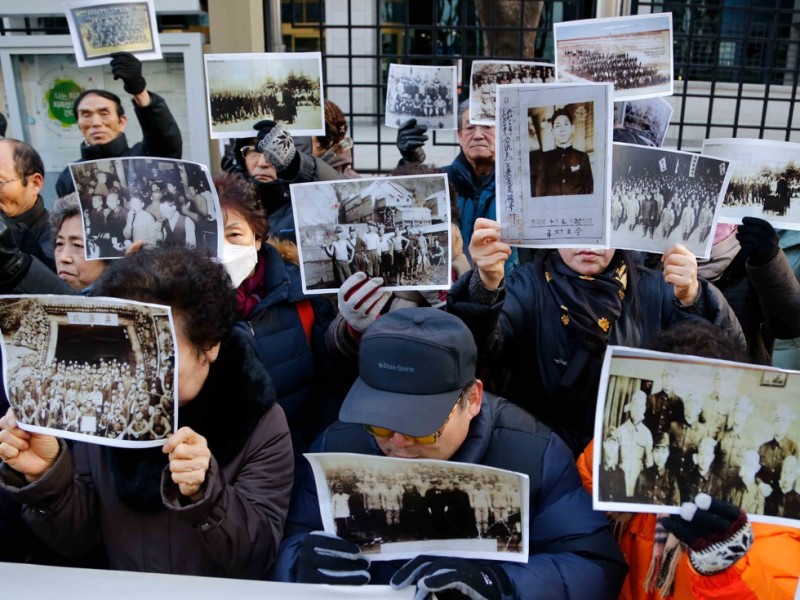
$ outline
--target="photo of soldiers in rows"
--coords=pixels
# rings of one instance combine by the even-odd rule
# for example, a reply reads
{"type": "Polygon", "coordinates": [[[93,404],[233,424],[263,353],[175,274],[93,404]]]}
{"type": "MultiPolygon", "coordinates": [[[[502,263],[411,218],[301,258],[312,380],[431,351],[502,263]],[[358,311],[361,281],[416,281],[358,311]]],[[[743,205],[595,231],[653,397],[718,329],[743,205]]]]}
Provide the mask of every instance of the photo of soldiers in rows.
{"type": "Polygon", "coordinates": [[[387,85],[386,106],[386,126],[397,127],[410,118],[417,118],[417,123],[426,125],[431,129],[456,129],[456,118],[454,110],[456,94],[455,83],[455,67],[422,67],[391,64],[387,85]]]}
{"type": "Polygon", "coordinates": [[[385,473],[354,469],[344,469],[326,474],[330,485],[331,508],[337,535],[358,544],[367,552],[380,552],[380,545],[397,542],[454,539],[496,539],[498,551],[519,552],[521,547],[520,491],[510,478],[501,479],[495,475],[485,476],[467,472],[443,476],[440,468],[428,471],[423,466],[408,473],[394,473],[388,477],[385,473]]]}
{"type": "Polygon", "coordinates": [[[299,107],[315,107],[318,111],[321,104],[319,88],[314,89],[311,80],[307,77],[292,76],[281,82],[267,81],[257,90],[212,92],[211,97],[211,111],[212,125],[216,126],[246,121],[255,122],[264,119],[268,119],[291,125],[296,122],[299,107]]]}
{"type": "Polygon", "coordinates": [[[253,124],[262,120],[271,120],[280,123],[291,133],[301,135],[311,135],[324,133],[324,126],[321,58],[319,53],[305,53],[297,54],[270,53],[266,54],[210,54],[205,56],[205,62],[211,137],[215,139],[253,137],[253,124]]]}
{"type": "Polygon", "coordinates": [[[471,81],[470,104],[470,122],[475,123],[494,124],[497,92],[497,85],[516,84],[550,83],[555,82],[555,65],[533,63],[513,62],[474,61],[471,81]]]}
{"type": "Polygon", "coordinates": [[[194,163],[156,159],[133,158],[96,161],[71,165],[71,169],[84,216],[84,223],[86,258],[121,258],[135,242],[141,242],[146,247],[173,245],[207,248],[211,254],[217,255],[220,239],[219,204],[213,187],[209,183],[206,171],[194,163]]]}
{"type": "Polygon", "coordinates": [[[798,409],[794,404],[800,379],[789,374],[789,386],[779,389],[761,383],[761,378],[773,374],[749,368],[740,374],[706,365],[683,366],[680,370],[666,364],[660,376],[654,380],[612,375],[609,382],[600,471],[600,500],[675,507],[692,500],[699,491],[726,500],[750,514],[800,519],[800,467],[798,409]],[[690,368],[703,373],[704,378],[689,375],[690,368]]]}
{"type": "Polygon", "coordinates": [[[572,75],[588,81],[612,82],[616,89],[636,89],[662,85],[671,82],[671,73],[666,70],[643,63],[640,58],[627,52],[619,52],[590,49],[570,49],[563,52],[563,63],[559,66],[572,75]]]}
{"type": "Polygon", "coordinates": [[[0,324],[8,363],[6,375],[8,399],[22,423],[58,431],[60,436],[78,439],[87,436],[109,440],[143,442],[165,438],[173,429],[174,347],[168,317],[161,309],[152,310],[144,307],[90,307],[54,297],[44,305],[38,300],[7,300],[0,309],[0,324]],[[79,338],[64,343],[58,338],[71,326],[64,323],[70,313],[83,313],[86,318],[105,318],[114,311],[121,322],[119,327],[97,325],[80,327],[79,338]],[[108,336],[110,331],[120,329],[123,335],[108,336]]]}
{"type": "Polygon", "coordinates": [[[73,10],[73,16],[78,26],[87,58],[94,57],[116,50],[130,50],[130,46],[140,50],[153,48],[149,10],[146,3],[129,3],[131,4],[100,5],[90,8],[73,10]]]}
{"type": "Polygon", "coordinates": [[[664,150],[615,143],[613,149],[611,214],[613,247],[665,250],[672,243],[682,243],[698,256],[708,255],[707,247],[712,240],[711,232],[715,214],[726,181],[727,162],[711,158],[664,150]],[[652,247],[647,244],[652,240],[652,247]]]}

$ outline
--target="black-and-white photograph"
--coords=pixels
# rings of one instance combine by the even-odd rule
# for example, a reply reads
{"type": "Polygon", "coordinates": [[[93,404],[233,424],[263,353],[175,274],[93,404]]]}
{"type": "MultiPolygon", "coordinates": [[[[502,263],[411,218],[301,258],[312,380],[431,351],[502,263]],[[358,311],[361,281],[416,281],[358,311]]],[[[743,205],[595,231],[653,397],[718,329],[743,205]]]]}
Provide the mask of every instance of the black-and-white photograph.
{"type": "Polygon", "coordinates": [[[740,224],[743,216],[752,216],[766,220],[779,229],[800,230],[800,144],[780,141],[747,139],[708,139],[703,142],[702,153],[727,159],[732,161],[732,176],[720,213],[720,222],[740,224]]]}
{"type": "Polygon", "coordinates": [[[204,56],[205,65],[210,127],[210,137],[214,139],[254,137],[253,124],[265,119],[279,122],[294,136],[325,136],[323,83],[321,53],[317,52],[302,53],[262,53],[208,54],[204,56]]]}
{"type": "Polygon", "coordinates": [[[722,159],[685,152],[627,144],[613,143],[613,154],[611,217],[611,247],[661,253],[675,243],[681,243],[698,257],[707,258],[710,254],[718,212],[731,177],[730,161],[722,159]]]}
{"type": "Polygon", "coordinates": [[[496,133],[499,165],[496,171],[496,185],[498,200],[497,215],[504,228],[503,237],[510,244],[533,247],[555,247],[608,246],[607,218],[609,197],[612,111],[611,85],[606,83],[568,84],[555,83],[541,86],[521,85],[498,86],[498,125],[496,133]]]}
{"type": "Polygon", "coordinates": [[[559,82],[593,81],[598,82],[611,82],[614,86],[614,100],[626,100],[671,95],[673,91],[672,13],[658,13],[645,15],[593,19],[555,23],[554,27],[556,75],[559,82]]]}
{"type": "Polygon", "coordinates": [[[114,299],[77,296],[5,296],[0,299],[0,329],[2,333],[5,392],[20,427],[27,431],[98,444],[129,448],[159,446],[177,428],[176,343],[170,307],[114,299]]]}
{"type": "Polygon", "coordinates": [[[800,392],[800,372],[784,371],[751,365],[610,346],[606,354],[597,405],[594,463],[594,503],[597,510],[662,513],[678,513],[682,502],[690,502],[699,491],[741,507],[755,521],[797,526],[800,518],[800,450],[800,409],[796,401],[800,392]],[[784,387],[764,386],[762,380],[770,375],[780,375],[786,382],[784,387]]]}
{"type": "Polygon", "coordinates": [[[418,66],[395,64],[390,64],[387,85],[385,111],[385,126],[397,128],[409,118],[415,118],[418,123],[427,125],[428,129],[451,130],[457,129],[457,66],[418,66]]]}
{"type": "Polygon", "coordinates": [[[292,185],[290,189],[298,241],[303,289],[307,294],[335,292],[352,274],[361,271],[372,277],[383,277],[385,288],[391,290],[447,290],[451,283],[451,225],[450,202],[446,174],[355,179],[292,185]]]}
{"type": "Polygon", "coordinates": [[[671,105],[661,97],[635,100],[619,103],[621,107],[621,119],[617,122],[615,106],[614,141],[652,147],[661,147],[667,132],[673,110],[671,105]]]}
{"type": "Polygon", "coordinates": [[[140,242],[146,247],[173,245],[204,248],[213,256],[221,256],[222,224],[218,198],[207,168],[202,164],[169,159],[136,157],[97,160],[71,164],[70,169],[83,213],[84,247],[87,260],[122,258],[133,243],[140,242]]]}
{"type": "Polygon", "coordinates": [[[528,557],[529,481],[527,475],[478,465],[432,460],[417,460],[338,453],[305,454],[314,472],[322,519],[326,531],[355,543],[373,561],[412,558],[420,554],[526,562],[528,557]]]}
{"type": "Polygon", "coordinates": [[[154,0],[91,0],[70,3],[64,6],[78,66],[83,67],[109,63],[113,52],[128,52],[134,54],[141,60],[153,60],[162,58],[155,13],[154,0]]]}
{"type": "Polygon", "coordinates": [[[473,61],[470,82],[470,123],[495,126],[496,94],[497,85],[520,84],[538,84],[555,82],[555,65],[547,63],[515,61],[473,61]]]}

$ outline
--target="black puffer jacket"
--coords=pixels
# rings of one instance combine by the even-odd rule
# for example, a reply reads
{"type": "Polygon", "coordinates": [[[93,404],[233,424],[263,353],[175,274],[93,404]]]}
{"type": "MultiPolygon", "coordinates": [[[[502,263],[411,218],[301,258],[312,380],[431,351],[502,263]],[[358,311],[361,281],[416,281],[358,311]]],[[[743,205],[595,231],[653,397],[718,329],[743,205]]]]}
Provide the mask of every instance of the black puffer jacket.
{"type": "MultiPolygon", "coordinates": [[[[81,145],[81,157],[78,162],[107,158],[147,156],[177,159],[182,158],[182,138],[180,130],[165,100],[157,94],[150,92],[151,102],[147,107],[140,107],[134,103],[135,114],[143,132],[143,140],[129,147],[124,133],[106,144],[88,145],[84,141],[81,145]]],[[[68,166],[61,173],[56,184],[56,191],[59,197],[63,196],[75,190],[68,166]]]]}

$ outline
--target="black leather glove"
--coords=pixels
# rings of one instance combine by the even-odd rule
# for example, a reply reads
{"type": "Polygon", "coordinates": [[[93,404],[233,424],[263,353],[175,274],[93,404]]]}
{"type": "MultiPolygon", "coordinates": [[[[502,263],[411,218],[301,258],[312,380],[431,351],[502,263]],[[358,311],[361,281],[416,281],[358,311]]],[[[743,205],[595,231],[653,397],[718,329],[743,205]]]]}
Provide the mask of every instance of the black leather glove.
{"type": "Polygon", "coordinates": [[[0,293],[9,293],[19,283],[29,270],[32,260],[30,256],[20,250],[14,235],[14,226],[5,214],[0,211],[0,293]]]}
{"type": "Polygon", "coordinates": [[[421,555],[404,564],[391,578],[390,584],[393,589],[401,589],[416,583],[417,590],[414,600],[423,600],[435,593],[442,598],[441,592],[457,592],[460,597],[465,597],[471,600],[499,600],[511,594],[511,584],[509,578],[500,566],[479,563],[457,558],[447,558],[421,555]]]}
{"type": "Polygon", "coordinates": [[[124,85],[124,90],[131,95],[138,95],[146,89],[146,81],[142,75],[142,66],[140,61],[133,54],[126,52],[115,52],[110,55],[112,59],[110,64],[114,80],[121,79],[124,85]]]}
{"type": "Polygon", "coordinates": [[[766,221],[759,218],[746,216],[738,229],[736,236],[743,250],[747,252],[749,261],[752,266],[760,266],[767,263],[775,257],[779,250],[779,238],[773,227],[766,221]]]}
{"type": "Polygon", "coordinates": [[[714,499],[704,493],[699,493],[693,503],[683,503],[680,515],[672,515],[663,521],[664,528],[688,545],[690,562],[698,572],[705,575],[710,575],[724,571],[743,557],[752,544],[753,535],[749,520],[741,509],[727,502],[714,499]]]}
{"type": "Polygon", "coordinates": [[[428,128],[425,124],[417,125],[416,119],[412,118],[403,123],[398,130],[396,145],[405,161],[412,162],[424,162],[426,157],[423,147],[428,138],[425,134],[428,128]]]}
{"type": "Polygon", "coordinates": [[[359,547],[351,542],[324,532],[315,532],[306,536],[302,543],[297,560],[297,583],[316,583],[350,585],[363,585],[369,582],[370,576],[368,571],[369,561],[362,555],[359,547]]]}
{"type": "Polygon", "coordinates": [[[285,130],[281,124],[270,120],[263,120],[256,123],[253,128],[258,131],[256,147],[276,169],[278,176],[282,179],[293,179],[299,168],[300,158],[291,135],[285,130]]]}

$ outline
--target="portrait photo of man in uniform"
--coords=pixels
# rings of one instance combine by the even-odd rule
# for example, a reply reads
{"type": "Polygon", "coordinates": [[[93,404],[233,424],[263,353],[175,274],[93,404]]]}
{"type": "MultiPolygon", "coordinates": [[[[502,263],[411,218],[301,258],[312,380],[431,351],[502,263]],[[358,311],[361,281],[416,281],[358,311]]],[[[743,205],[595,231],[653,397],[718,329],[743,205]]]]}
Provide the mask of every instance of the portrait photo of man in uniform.
{"type": "Polygon", "coordinates": [[[593,138],[593,103],[585,102],[556,108],[550,107],[538,107],[529,109],[530,134],[532,141],[529,158],[530,164],[530,184],[531,196],[538,197],[593,194],[594,184],[590,155],[593,138]]]}

